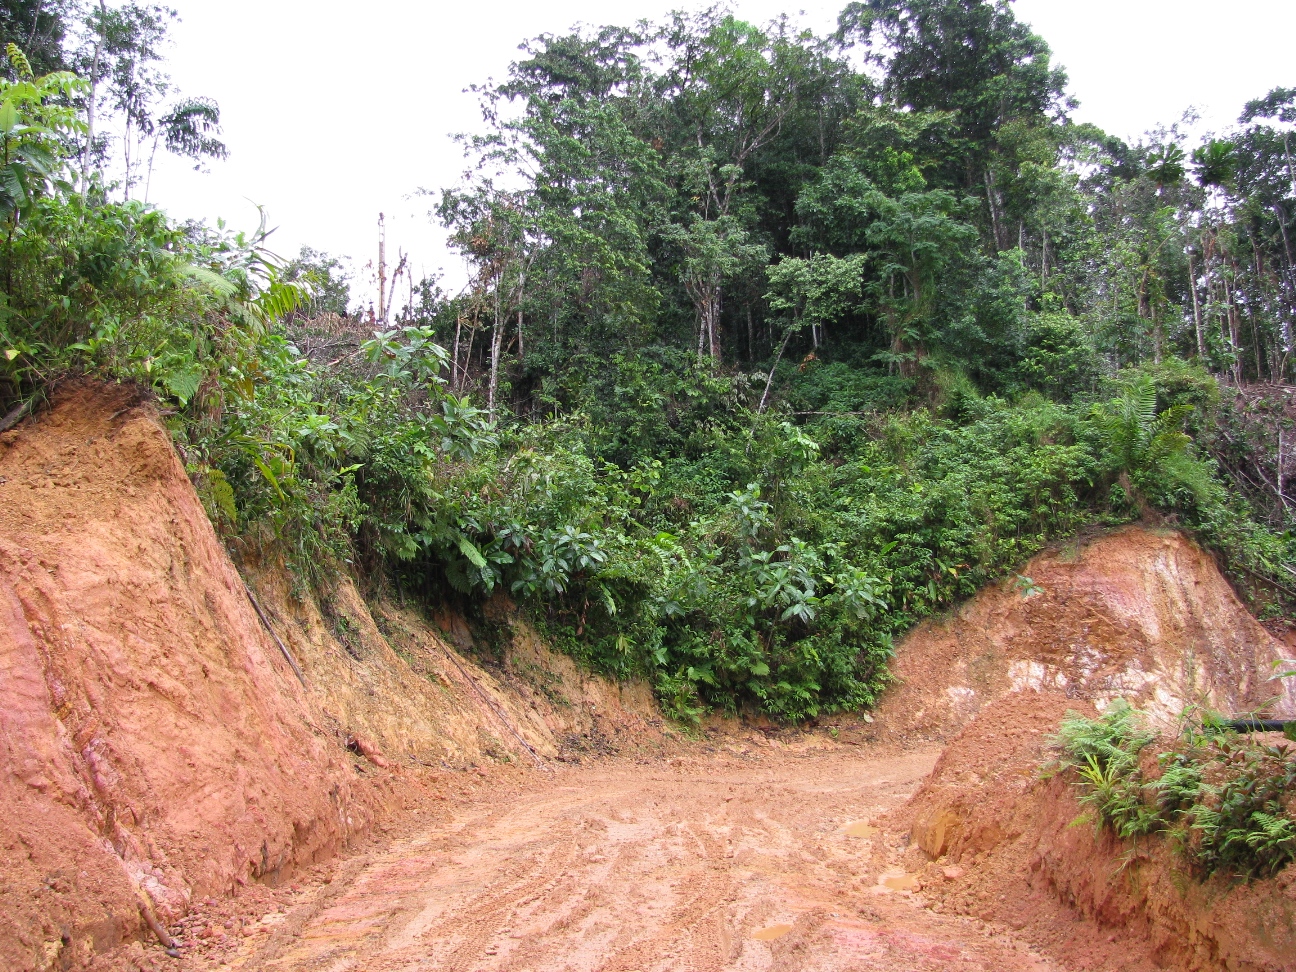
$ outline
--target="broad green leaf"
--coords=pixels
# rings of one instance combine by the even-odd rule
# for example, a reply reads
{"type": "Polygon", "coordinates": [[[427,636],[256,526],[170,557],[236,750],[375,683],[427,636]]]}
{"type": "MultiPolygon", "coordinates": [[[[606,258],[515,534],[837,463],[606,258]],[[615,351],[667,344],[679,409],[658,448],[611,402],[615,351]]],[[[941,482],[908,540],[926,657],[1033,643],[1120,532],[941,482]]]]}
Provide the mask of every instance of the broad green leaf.
{"type": "Polygon", "coordinates": [[[7,134],[11,133],[22,122],[22,117],[12,100],[6,99],[0,106],[0,132],[7,134]]]}

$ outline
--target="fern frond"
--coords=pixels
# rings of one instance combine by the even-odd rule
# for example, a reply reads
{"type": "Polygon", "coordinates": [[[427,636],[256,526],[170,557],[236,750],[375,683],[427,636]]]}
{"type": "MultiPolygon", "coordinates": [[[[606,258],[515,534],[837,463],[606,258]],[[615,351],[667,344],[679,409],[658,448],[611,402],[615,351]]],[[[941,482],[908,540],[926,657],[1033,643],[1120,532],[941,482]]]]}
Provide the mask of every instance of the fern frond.
{"type": "Polygon", "coordinates": [[[203,284],[215,294],[220,297],[227,299],[234,297],[237,292],[237,287],[223,276],[207,268],[201,267],[187,263],[181,263],[179,267],[181,274],[203,284]]]}

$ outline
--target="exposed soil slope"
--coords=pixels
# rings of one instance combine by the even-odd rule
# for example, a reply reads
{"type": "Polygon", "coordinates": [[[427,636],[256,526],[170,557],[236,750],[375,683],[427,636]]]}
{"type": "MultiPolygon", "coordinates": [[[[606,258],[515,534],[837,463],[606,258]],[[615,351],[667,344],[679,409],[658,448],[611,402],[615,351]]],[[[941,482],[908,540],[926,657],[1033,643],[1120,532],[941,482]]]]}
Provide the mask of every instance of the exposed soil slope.
{"type": "Polygon", "coordinates": [[[181,914],[192,891],[222,889],[252,871],[263,873],[337,843],[372,816],[370,804],[356,793],[349,758],[313,727],[312,713],[260,626],[165,434],[125,388],[74,393],[29,428],[0,439],[0,578],[3,777],[0,781],[0,834],[9,864],[0,892],[0,964],[13,969],[41,967],[57,955],[65,963],[138,931],[140,889],[165,916],[181,914]]]}
{"type": "Polygon", "coordinates": [[[1228,713],[1296,714],[1292,688],[1271,680],[1273,661],[1290,653],[1244,609],[1210,557],[1177,532],[1127,528],[1085,545],[1036,557],[1021,570],[1041,592],[1013,582],[985,590],[948,618],[919,626],[899,645],[895,667],[898,681],[877,712],[880,735],[953,737],[932,773],[907,807],[888,823],[911,836],[915,850],[909,864],[930,881],[931,895],[953,911],[1003,922],[1062,961],[1088,963],[1106,942],[1113,952],[1097,967],[1270,971],[1296,968],[1296,868],[1272,880],[1237,886],[1222,878],[1199,884],[1164,840],[1118,842],[1085,821],[1069,778],[1042,779],[1041,768],[1053,758],[1046,743],[1070,709],[1092,716],[1119,696],[1146,710],[1163,731],[1175,733],[1182,710],[1193,703],[1228,713]],[[1078,915],[1094,922],[1082,937],[1068,929],[1078,915]],[[948,867],[963,873],[957,883],[941,880],[948,867]]]}
{"type": "Polygon", "coordinates": [[[1060,693],[1028,691],[1007,696],[989,706],[948,745],[932,773],[907,807],[891,821],[902,831],[907,825],[922,856],[911,863],[916,872],[932,880],[932,894],[948,911],[1003,922],[1030,942],[1066,962],[1092,955],[1095,943],[1109,942],[1120,959],[1100,968],[1278,972],[1296,968],[1296,867],[1289,867],[1274,879],[1243,884],[1221,877],[1202,883],[1188,874],[1183,860],[1163,838],[1124,843],[1096,830],[1083,814],[1069,777],[1042,778],[1040,768],[1051,759],[1046,743],[1069,708],[1093,714],[1091,703],[1076,703],[1060,693]],[[1077,915],[1093,920],[1087,935],[1078,938],[1066,931],[1077,915]],[[965,873],[958,882],[941,882],[942,873],[953,866],[965,873]]]}
{"type": "Polygon", "coordinates": [[[310,698],[340,735],[358,738],[390,759],[435,766],[500,759],[535,763],[528,747],[543,758],[575,758],[588,749],[658,749],[661,743],[661,720],[649,687],[642,683],[616,684],[581,671],[569,657],[552,652],[505,598],[498,597],[486,606],[496,646],[476,646],[467,623],[458,615],[443,611],[432,626],[420,615],[387,599],[368,604],[348,578],[340,578],[323,597],[293,597],[288,573],[263,565],[246,569],[265,609],[307,676],[310,698]]]}
{"type": "Polygon", "coordinates": [[[64,391],[51,411],[0,438],[0,844],[7,862],[0,883],[0,968],[19,970],[76,965],[142,930],[141,901],[164,922],[181,916],[195,897],[222,893],[252,878],[269,881],[338,848],[382,812],[416,791],[420,765],[532,757],[508,729],[510,724],[542,755],[571,749],[597,729],[599,739],[631,727],[646,746],[656,738],[648,695],[558,673],[542,691],[525,676],[550,662],[520,622],[497,671],[489,672],[459,656],[418,618],[393,608],[382,613],[398,655],[351,586],[342,582],[330,604],[331,625],[311,600],[293,601],[284,577],[267,568],[256,573],[265,609],[306,672],[305,689],[260,623],[153,409],[127,388],[85,385],[64,391]]]}
{"type": "Polygon", "coordinates": [[[1023,689],[1055,691],[1102,706],[1121,696],[1170,727],[1187,704],[1199,704],[1228,713],[1264,712],[1296,718],[1296,686],[1268,680],[1274,664],[1287,650],[1247,612],[1209,555],[1177,531],[1130,528],[1036,557],[1021,570],[1035,588],[1014,580],[984,590],[947,617],[922,624],[901,642],[893,668],[898,684],[886,694],[877,716],[885,733],[948,738],[993,700],[1023,689]]]}
{"type": "Polygon", "coordinates": [[[261,899],[187,924],[186,967],[266,969],[552,968],[719,969],[1233,969],[1271,972],[1294,967],[1293,872],[1248,886],[1190,881],[1168,848],[1122,846],[1085,825],[1068,782],[1040,778],[1048,740],[1069,708],[1089,713],[1120,693],[1169,716],[1190,700],[1241,710],[1262,700],[1269,659],[1281,650],[1240,606],[1212,561],[1179,534],[1130,529],[1101,539],[1072,555],[1040,557],[1025,569],[1045,593],[1026,597],[1015,587],[985,591],[944,624],[922,627],[901,645],[897,666],[904,676],[872,726],[842,726],[849,747],[822,737],[754,742],[720,726],[706,755],[633,767],[606,765],[496,788],[412,822],[391,846],[349,860],[322,883],[276,900],[261,899]],[[955,735],[924,780],[935,748],[907,752],[859,738],[876,729],[910,740],[923,729],[906,720],[924,709],[939,716],[930,731],[955,735]],[[970,696],[950,689],[972,689],[975,715],[945,704],[970,696]]]}

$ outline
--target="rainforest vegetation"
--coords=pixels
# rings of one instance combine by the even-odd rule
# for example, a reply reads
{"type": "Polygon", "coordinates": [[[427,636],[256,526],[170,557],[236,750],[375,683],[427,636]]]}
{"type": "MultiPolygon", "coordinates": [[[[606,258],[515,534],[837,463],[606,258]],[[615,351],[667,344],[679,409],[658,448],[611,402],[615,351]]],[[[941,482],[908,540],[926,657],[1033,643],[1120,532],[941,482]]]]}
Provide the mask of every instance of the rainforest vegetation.
{"type": "Polygon", "coordinates": [[[481,85],[482,125],[461,137],[473,174],[458,186],[425,188],[429,208],[474,272],[458,293],[398,266],[382,273],[377,310],[356,311],[338,260],[309,250],[287,263],[269,253],[264,233],[176,223],[145,200],[155,154],[173,151],[199,164],[224,155],[217,104],[172,90],[161,59],[170,12],[158,7],[9,0],[0,6],[0,41],[9,43],[0,94],[0,395],[6,428],[42,404],[52,384],[85,373],[139,384],[156,395],[214,524],[235,554],[282,555],[304,585],[343,570],[419,604],[453,600],[469,611],[499,591],[517,601],[558,645],[602,672],[650,679],[668,713],[687,722],[711,707],[795,720],[869,706],[884,683],[894,638],[997,578],[1032,591],[1020,565],[1049,542],[1140,518],[1180,526],[1213,551],[1258,612],[1289,613],[1294,602],[1292,330],[1296,312],[1296,88],[1257,92],[1230,129],[1199,140],[1173,124],[1131,144],[1073,120],[1065,72],[1006,0],[867,0],[848,4],[828,37],[787,20],[746,24],[720,7],[644,23],[545,35],[528,42],[502,82],[481,85]]]}

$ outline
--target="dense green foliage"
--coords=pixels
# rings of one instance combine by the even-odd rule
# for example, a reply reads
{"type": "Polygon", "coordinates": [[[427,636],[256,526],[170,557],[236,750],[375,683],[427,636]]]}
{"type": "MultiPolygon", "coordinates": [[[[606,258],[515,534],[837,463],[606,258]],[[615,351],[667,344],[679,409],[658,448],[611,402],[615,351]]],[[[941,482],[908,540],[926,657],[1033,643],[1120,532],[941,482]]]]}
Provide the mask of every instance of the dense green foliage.
{"type": "Polygon", "coordinates": [[[308,249],[286,266],[264,251],[264,237],[176,225],[131,197],[149,141],[198,160],[222,153],[211,110],[179,111],[155,65],[165,13],[151,7],[106,7],[85,34],[113,66],[39,77],[13,48],[0,96],[4,156],[0,391],[15,420],[53,379],[77,370],[145,383],[168,403],[173,430],[213,521],[231,545],[278,546],[305,582],[346,567],[429,602],[452,598],[469,607],[500,590],[518,600],[561,646],[604,672],[650,678],[670,712],[689,720],[710,706],[798,720],[874,702],[895,636],[1081,528],[1157,516],[1186,526],[1217,551],[1263,611],[1290,609],[1294,550],[1284,442],[1293,422],[1280,404],[1261,413],[1234,405],[1247,383],[1289,379],[1292,217],[1279,124],[1296,111],[1286,90],[1247,106],[1237,131],[1190,154],[1175,131],[1133,147],[1069,121],[1064,75],[1008,4],[961,0],[872,0],[847,6],[835,36],[817,37],[782,20],[762,29],[715,10],[642,26],[537,38],[501,85],[482,87],[486,127],[464,141],[479,163],[471,179],[438,195],[437,210],[474,274],[454,297],[424,279],[403,311],[353,319],[347,278],[336,260],[308,249]],[[112,138],[90,130],[95,99],[119,112],[112,138]]]}
{"type": "Polygon", "coordinates": [[[1258,745],[1220,727],[1220,723],[1207,717],[1199,727],[1186,720],[1183,737],[1178,746],[1155,755],[1155,770],[1143,754],[1158,738],[1142,727],[1140,714],[1118,699],[1097,721],[1070,713],[1055,740],[1063,765],[1073,769],[1082,792],[1081,803],[1093,809],[1097,825],[1110,827],[1122,840],[1161,834],[1182,849],[1200,877],[1219,873],[1250,878],[1272,876],[1296,858],[1296,823],[1288,809],[1296,794],[1296,764],[1287,745],[1258,745]]]}

